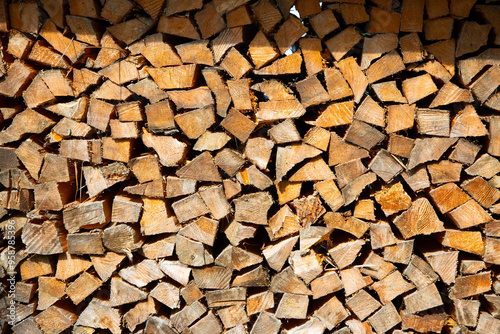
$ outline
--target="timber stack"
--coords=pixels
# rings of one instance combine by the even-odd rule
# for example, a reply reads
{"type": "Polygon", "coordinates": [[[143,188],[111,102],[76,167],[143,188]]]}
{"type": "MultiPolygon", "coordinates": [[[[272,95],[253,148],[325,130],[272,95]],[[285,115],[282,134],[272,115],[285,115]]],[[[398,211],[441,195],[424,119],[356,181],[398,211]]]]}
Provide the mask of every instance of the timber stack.
{"type": "Polygon", "coordinates": [[[46,333],[235,334],[388,333],[500,334],[500,2],[492,0],[41,0],[0,0],[0,223],[1,333],[31,334],[46,333]]]}

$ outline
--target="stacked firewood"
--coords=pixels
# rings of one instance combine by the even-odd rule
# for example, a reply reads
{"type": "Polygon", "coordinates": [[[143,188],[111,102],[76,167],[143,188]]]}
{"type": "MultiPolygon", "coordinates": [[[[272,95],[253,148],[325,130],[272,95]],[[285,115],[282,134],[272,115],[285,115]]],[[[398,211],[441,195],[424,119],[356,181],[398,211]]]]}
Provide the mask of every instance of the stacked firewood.
{"type": "Polygon", "coordinates": [[[3,284],[0,311],[2,333],[139,333],[230,334],[321,333],[500,333],[500,220],[495,220],[500,211],[500,4],[489,0],[29,0],[0,0],[0,211],[3,240],[0,250],[0,274],[3,284]]]}

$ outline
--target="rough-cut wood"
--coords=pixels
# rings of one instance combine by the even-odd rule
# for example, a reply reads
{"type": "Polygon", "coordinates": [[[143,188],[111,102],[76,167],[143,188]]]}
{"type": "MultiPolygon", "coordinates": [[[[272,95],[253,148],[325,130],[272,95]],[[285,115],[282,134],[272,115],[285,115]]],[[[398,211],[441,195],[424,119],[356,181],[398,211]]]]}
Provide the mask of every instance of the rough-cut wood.
{"type": "Polygon", "coordinates": [[[407,167],[411,170],[418,165],[425,162],[431,161],[438,160],[447,149],[456,142],[456,139],[448,138],[428,137],[430,138],[417,139],[413,148],[410,154],[407,167]]]}
{"type": "Polygon", "coordinates": [[[461,229],[470,227],[478,225],[489,222],[493,219],[475,200],[472,199],[449,212],[449,215],[454,224],[461,229]]]}
{"type": "Polygon", "coordinates": [[[426,75],[419,76],[414,78],[404,80],[402,83],[402,87],[403,93],[407,99],[409,104],[411,104],[437,91],[438,90],[432,79],[430,75],[426,74],[426,75]]]}
{"type": "Polygon", "coordinates": [[[442,231],[444,230],[443,223],[438,217],[429,201],[423,197],[413,202],[409,209],[394,219],[394,223],[405,239],[420,234],[429,234],[442,231]]]}
{"type": "Polygon", "coordinates": [[[399,104],[397,105],[392,105],[388,107],[387,116],[387,123],[386,130],[389,134],[395,132],[413,127],[416,107],[415,104],[399,104]]]}
{"type": "Polygon", "coordinates": [[[466,231],[450,230],[446,230],[440,240],[443,245],[444,246],[453,248],[467,252],[480,255],[484,254],[485,248],[484,242],[481,236],[481,234],[476,231],[466,231]]]}
{"type": "Polygon", "coordinates": [[[457,278],[456,282],[452,289],[451,294],[452,298],[459,299],[465,298],[471,296],[489,291],[491,287],[491,272],[485,272],[474,275],[466,276],[457,278]]]}
{"type": "Polygon", "coordinates": [[[396,309],[391,302],[383,307],[372,316],[368,320],[375,329],[377,333],[385,333],[396,325],[401,322],[401,318],[398,313],[396,309]]]}
{"type": "Polygon", "coordinates": [[[397,34],[386,33],[384,34],[377,34],[372,37],[365,37],[363,44],[363,51],[361,59],[361,67],[363,70],[367,69],[372,61],[378,58],[384,54],[393,50],[397,47],[397,34]]]}
{"type": "Polygon", "coordinates": [[[370,14],[370,19],[368,29],[368,33],[398,33],[400,28],[401,14],[384,10],[377,7],[372,7],[370,14]]]}
{"type": "Polygon", "coordinates": [[[331,330],[348,316],[348,312],[343,306],[341,302],[334,296],[325,303],[315,312],[315,316],[322,322],[324,326],[331,330]]]}
{"type": "Polygon", "coordinates": [[[318,1],[310,0],[117,1],[32,0],[10,3],[0,0],[0,28],[4,52],[0,64],[0,145],[0,224],[4,237],[1,255],[0,277],[8,278],[15,270],[21,271],[14,300],[17,312],[12,330],[17,333],[99,332],[188,333],[335,333],[472,332],[497,332],[500,284],[494,266],[500,263],[499,222],[495,219],[500,210],[499,116],[498,69],[498,6],[489,1],[365,0],[318,1]],[[12,238],[20,240],[12,261],[12,238]]]}
{"type": "Polygon", "coordinates": [[[254,74],[261,75],[274,75],[272,76],[287,74],[295,74],[300,73],[302,62],[303,60],[300,52],[296,51],[296,52],[283,58],[279,58],[269,65],[258,70],[253,70],[254,74]]]}
{"type": "Polygon", "coordinates": [[[359,103],[365,91],[368,84],[368,81],[361,69],[353,57],[350,57],[339,61],[338,66],[344,77],[349,84],[353,92],[355,102],[359,103]]]}

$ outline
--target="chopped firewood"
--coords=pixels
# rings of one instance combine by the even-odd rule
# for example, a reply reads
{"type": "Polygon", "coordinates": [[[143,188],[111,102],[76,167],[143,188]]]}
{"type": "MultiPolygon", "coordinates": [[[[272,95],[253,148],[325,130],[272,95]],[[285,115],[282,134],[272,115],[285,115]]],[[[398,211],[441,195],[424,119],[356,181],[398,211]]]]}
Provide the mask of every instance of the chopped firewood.
{"type": "Polygon", "coordinates": [[[241,54],[238,50],[233,47],[229,51],[224,58],[220,64],[220,66],[230,74],[233,78],[237,80],[249,72],[252,68],[251,64],[241,54]]]}
{"type": "Polygon", "coordinates": [[[358,159],[365,158],[369,156],[368,151],[357,147],[346,142],[333,132],[332,131],[330,142],[331,140],[329,151],[329,164],[330,166],[348,162],[352,160],[358,159]]]}
{"type": "Polygon", "coordinates": [[[117,277],[112,277],[111,281],[110,302],[111,306],[118,306],[143,300],[147,298],[147,294],[143,291],[117,277]]]}
{"type": "Polygon", "coordinates": [[[294,123],[292,119],[286,119],[286,120],[276,125],[269,130],[269,135],[277,144],[290,143],[288,142],[300,141],[301,137],[297,130],[294,123]]]}
{"type": "Polygon", "coordinates": [[[332,103],[328,105],[325,109],[312,124],[316,126],[326,128],[335,126],[339,126],[349,124],[352,122],[354,105],[353,101],[347,101],[349,102],[332,103]]]}
{"type": "Polygon", "coordinates": [[[426,40],[430,41],[441,40],[448,40],[451,38],[453,27],[454,19],[451,17],[442,17],[438,18],[430,19],[424,21],[424,31],[426,40]]]}
{"type": "Polygon", "coordinates": [[[365,123],[360,121],[354,120],[348,130],[344,138],[346,142],[350,142],[368,150],[371,150],[375,146],[381,142],[385,137],[383,133],[379,131],[375,128],[365,123]]]}
{"type": "Polygon", "coordinates": [[[460,299],[465,298],[486,292],[491,289],[491,272],[487,271],[489,272],[479,273],[479,274],[460,277],[457,278],[455,285],[451,288],[450,296],[454,299],[460,299]]]}
{"type": "Polygon", "coordinates": [[[459,88],[459,87],[452,83],[448,82],[440,89],[437,95],[431,104],[429,108],[434,108],[436,107],[453,103],[464,102],[472,102],[472,95],[468,90],[459,88]]]}
{"type": "Polygon", "coordinates": [[[328,252],[339,269],[342,269],[350,265],[355,261],[359,254],[365,242],[361,240],[357,240],[355,241],[351,241],[344,243],[342,243],[328,250],[328,252]]]}
{"type": "Polygon", "coordinates": [[[425,97],[432,94],[438,90],[432,79],[430,75],[426,74],[414,78],[403,80],[402,87],[403,93],[407,99],[409,104],[413,103],[420,100],[425,97]]]}
{"type": "Polygon", "coordinates": [[[348,307],[349,307],[360,320],[364,320],[371,314],[375,311],[380,308],[381,304],[374,298],[368,293],[364,290],[361,290],[345,302],[348,307]]]}
{"type": "Polygon", "coordinates": [[[232,246],[230,245],[222,251],[219,255],[215,260],[215,264],[232,269],[239,270],[253,265],[262,262],[262,258],[261,257],[237,247],[232,246]]]}
{"type": "Polygon", "coordinates": [[[399,41],[401,48],[402,57],[405,64],[419,62],[424,59],[424,53],[422,44],[418,34],[414,32],[401,37],[399,41]]]}
{"type": "Polygon", "coordinates": [[[356,159],[345,163],[339,164],[335,167],[335,173],[337,177],[337,182],[340,188],[344,188],[348,184],[355,179],[368,171],[361,160],[362,159],[356,159]]]}
{"type": "Polygon", "coordinates": [[[342,190],[342,195],[344,198],[344,204],[347,205],[351,203],[356,200],[363,190],[363,189],[371,184],[376,181],[377,174],[369,172],[358,177],[345,186],[342,190]]]}
{"type": "Polygon", "coordinates": [[[411,314],[407,312],[402,312],[402,329],[414,329],[420,332],[441,332],[442,329],[447,322],[448,315],[443,312],[438,313],[434,312],[420,316],[420,315],[411,314]]]}
{"type": "Polygon", "coordinates": [[[176,175],[181,178],[202,181],[222,182],[219,172],[210,153],[205,151],[177,171],[176,175]]]}
{"type": "MultiPolygon", "coordinates": [[[[77,323],[77,319],[81,319],[84,314],[82,313],[79,317],[74,313],[70,311],[60,307],[53,305],[52,306],[35,316],[35,321],[37,325],[41,328],[43,332],[47,332],[51,331],[58,332],[62,332],[67,329],[74,324],[77,323]]],[[[119,333],[119,328],[117,325],[117,332],[115,329],[115,333],[119,333]]]]}
{"type": "Polygon", "coordinates": [[[384,222],[379,222],[381,223],[374,224],[370,226],[370,236],[372,249],[376,249],[396,244],[397,241],[389,225],[384,222]]]}
{"type": "Polygon", "coordinates": [[[208,106],[214,104],[211,92],[207,87],[201,87],[189,90],[175,91],[169,91],[168,94],[169,99],[173,102],[178,109],[188,109],[203,108],[208,106]]]}
{"type": "Polygon", "coordinates": [[[361,272],[357,267],[346,269],[340,271],[340,276],[344,286],[344,291],[346,296],[348,296],[359,290],[363,288],[371,282],[371,280],[364,277],[361,272]]]}
{"type": "Polygon", "coordinates": [[[391,154],[400,156],[405,158],[409,157],[414,144],[414,140],[400,135],[395,134],[391,134],[389,138],[388,146],[388,150],[391,154]]]}
{"type": "Polygon", "coordinates": [[[369,33],[399,33],[400,27],[401,16],[399,13],[387,11],[374,6],[371,8],[369,25],[368,30],[369,33]]]}
{"type": "Polygon", "coordinates": [[[356,205],[354,209],[353,217],[357,218],[362,219],[373,221],[375,220],[375,209],[374,205],[373,200],[369,199],[365,199],[363,200],[359,200],[356,205]]]}
{"type": "Polygon", "coordinates": [[[344,77],[349,84],[353,92],[355,102],[359,103],[369,83],[367,79],[359,66],[353,57],[349,57],[338,62],[338,66],[344,77]]]}
{"type": "MultiPolygon", "coordinates": [[[[290,16],[280,27],[276,33],[274,37],[279,51],[283,54],[304,34],[309,30],[294,16],[290,16]]],[[[265,14],[269,15],[268,13],[265,14]]]]}
{"type": "Polygon", "coordinates": [[[300,47],[302,52],[307,73],[310,76],[314,75],[322,71],[323,67],[323,59],[321,54],[322,48],[321,40],[314,38],[301,38],[299,41],[300,47]]]}
{"type": "Polygon", "coordinates": [[[274,79],[266,80],[260,83],[255,84],[251,86],[252,90],[260,91],[266,95],[270,101],[275,101],[294,100],[295,96],[292,94],[292,90],[289,88],[284,86],[281,82],[274,79]]]}
{"type": "Polygon", "coordinates": [[[315,15],[309,18],[309,22],[310,22],[316,34],[319,38],[323,38],[331,32],[340,27],[332,11],[328,9],[326,9],[315,15]]]}
{"type": "Polygon", "coordinates": [[[436,284],[430,284],[424,287],[409,295],[404,298],[406,309],[409,313],[414,313],[423,311],[443,304],[440,294],[435,285],[436,284]]]}
{"type": "Polygon", "coordinates": [[[310,0],[117,1],[33,0],[17,3],[0,2],[0,27],[5,54],[0,63],[0,121],[4,125],[0,135],[0,227],[5,238],[0,258],[0,278],[13,274],[18,264],[21,280],[16,284],[14,332],[123,332],[206,333],[323,333],[327,328],[341,333],[466,332],[490,333],[498,327],[500,277],[488,269],[500,263],[500,223],[495,219],[500,210],[499,118],[491,113],[500,109],[498,86],[498,6],[473,0],[403,0],[399,5],[387,0],[341,0],[335,3],[310,0]],[[10,261],[12,238],[22,239],[10,261]],[[166,315],[159,315],[162,307],[170,308],[166,315]]]}
{"type": "Polygon", "coordinates": [[[265,33],[268,33],[281,21],[282,17],[279,10],[275,7],[267,0],[262,0],[251,6],[255,16],[260,24],[265,33]]]}
{"type": "Polygon", "coordinates": [[[172,35],[179,36],[191,39],[199,39],[200,37],[199,33],[196,28],[194,22],[189,17],[181,16],[166,16],[162,15],[159,20],[157,30],[159,32],[172,35]]]}
{"type": "Polygon", "coordinates": [[[453,302],[452,310],[451,314],[457,323],[461,325],[468,326],[476,326],[479,313],[480,301],[470,300],[455,299],[453,302]]]}
{"type": "Polygon", "coordinates": [[[490,186],[487,181],[482,178],[478,176],[470,180],[465,181],[461,186],[466,192],[470,195],[480,204],[485,208],[488,208],[500,199],[500,191],[497,189],[490,186]]]}
{"type": "Polygon", "coordinates": [[[396,51],[392,51],[381,58],[373,63],[366,71],[366,77],[369,82],[372,83],[376,82],[382,79],[395,74],[405,69],[405,66],[401,57],[396,51]]]}
{"type": "MultiPolygon", "coordinates": [[[[155,199],[144,197],[143,202],[144,211],[140,220],[141,232],[144,235],[152,235],[156,234],[177,232],[181,227],[177,224],[177,219],[175,218],[167,207],[165,202],[161,199],[155,199]]],[[[137,215],[137,220],[140,218],[137,215]]],[[[140,211],[138,207],[137,211],[140,211]]]]}
{"type": "Polygon", "coordinates": [[[167,67],[157,68],[148,68],[147,71],[152,77],[160,89],[175,89],[192,88],[194,84],[196,78],[197,66],[196,64],[191,64],[187,65],[183,65],[167,67]]]}
{"type": "Polygon", "coordinates": [[[473,260],[462,260],[460,264],[460,272],[463,274],[475,274],[486,268],[486,266],[485,262],[481,261],[473,260]]]}
{"type": "Polygon", "coordinates": [[[499,161],[488,154],[484,154],[476,160],[477,161],[464,171],[468,174],[475,176],[480,176],[489,179],[491,178],[500,171],[500,161],[499,161]]]}
{"type": "Polygon", "coordinates": [[[419,234],[429,234],[442,231],[444,230],[443,223],[438,217],[429,201],[423,197],[413,202],[410,208],[402,214],[395,218],[393,222],[399,230],[405,239],[406,239],[419,234]]]}
{"type": "Polygon", "coordinates": [[[215,122],[215,118],[214,111],[212,106],[202,108],[183,113],[175,116],[174,119],[177,124],[185,135],[190,139],[195,139],[199,137],[215,122]]]}
{"type": "Polygon", "coordinates": [[[401,318],[393,304],[394,303],[389,303],[381,308],[368,319],[369,323],[374,327],[377,333],[384,333],[388,331],[395,326],[401,322],[401,318]]]}
{"type": "Polygon", "coordinates": [[[66,283],[60,281],[53,277],[39,277],[38,282],[38,290],[39,288],[38,297],[39,301],[37,307],[38,310],[45,310],[53,304],[64,295],[65,295],[66,283]]]}
{"type": "MultiPolygon", "coordinates": [[[[233,10],[233,5],[226,14],[226,18],[227,26],[230,28],[248,25],[252,23],[251,13],[247,5],[242,5],[234,9],[233,10]]],[[[239,3],[236,3],[235,6],[239,6],[239,3]]],[[[242,0],[246,2],[246,0],[242,0]]],[[[227,2],[222,2],[225,3],[227,2]]]]}
{"type": "Polygon", "coordinates": [[[386,132],[390,133],[395,132],[413,127],[416,107],[414,104],[400,104],[398,105],[392,105],[388,107],[386,132]]]}
{"type": "Polygon", "coordinates": [[[297,319],[305,319],[307,316],[307,311],[309,299],[308,296],[302,295],[297,295],[285,293],[282,297],[276,311],[276,318],[297,319]]]}
{"type": "MultiPolygon", "coordinates": [[[[361,67],[363,70],[367,69],[372,61],[378,58],[384,54],[393,50],[397,47],[398,42],[396,34],[386,33],[384,34],[378,34],[371,37],[365,37],[363,44],[363,50],[361,58],[361,67]]],[[[403,53],[404,56],[404,50],[403,53]]]]}
{"type": "Polygon", "coordinates": [[[339,60],[343,58],[345,54],[355,46],[363,37],[354,29],[354,26],[350,26],[326,41],[325,43],[335,60],[339,61],[339,60]]]}
{"type": "Polygon", "coordinates": [[[479,136],[483,136],[487,135],[487,131],[485,125],[481,121],[475,110],[472,106],[468,105],[467,107],[460,111],[457,115],[453,120],[451,126],[452,126],[451,130],[450,137],[464,137],[469,136],[474,137],[479,136]]]}
{"type": "Polygon", "coordinates": [[[382,149],[377,154],[374,158],[369,165],[370,170],[374,172],[387,183],[389,182],[400,173],[403,171],[403,168],[399,162],[386,150],[382,149]]]}
{"type": "Polygon", "coordinates": [[[228,50],[232,47],[238,44],[243,43],[243,31],[242,27],[236,27],[234,28],[229,28],[222,31],[217,37],[212,40],[212,49],[214,56],[215,62],[218,64],[226,52],[228,50]]]}
{"type": "Polygon", "coordinates": [[[486,223],[494,219],[474,200],[472,199],[449,212],[448,214],[454,224],[461,229],[470,227],[486,223]]]}
{"type": "Polygon", "coordinates": [[[485,312],[481,312],[479,317],[478,324],[476,328],[478,333],[487,333],[490,329],[494,331],[496,331],[500,330],[500,321],[496,318],[492,316],[485,312]]]}
{"type": "Polygon", "coordinates": [[[484,105],[489,108],[493,109],[497,111],[500,110],[500,94],[498,93],[494,93],[494,94],[490,96],[490,98],[486,101],[484,105]]]}
{"type": "Polygon", "coordinates": [[[429,137],[430,138],[417,139],[409,157],[407,166],[409,170],[410,170],[422,163],[438,160],[448,148],[456,142],[456,139],[451,138],[447,138],[429,137]]]}
{"type": "Polygon", "coordinates": [[[426,0],[425,5],[427,14],[429,18],[435,18],[447,15],[449,14],[449,10],[448,1],[438,0],[439,1],[434,1],[426,0]]]}
{"type": "Polygon", "coordinates": [[[489,69],[474,82],[471,86],[472,92],[477,99],[481,102],[485,102],[488,98],[495,90],[498,86],[500,82],[500,66],[496,65],[489,69]]]}
{"type": "Polygon", "coordinates": [[[256,127],[256,124],[249,119],[237,110],[231,110],[226,118],[221,122],[221,126],[223,127],[234,136],[240,140],[240,141],[245,142],[256,127]]]}
{"type": "Polygon", "coordinates": [[[277,101],[261,102],[259,105],[259,109],[256,115],[259,121],[265,121],[263,122],[273,121],[290,118],[298,118],[305,114],[306,110],[302,104],[297,100],[288,100],[284,101],[277,101]]]}
{"type": "Polygon", "coordinates": [[[250,91],[250,83],[251,83],[249,79],[244,78],[237,80],[228,80],[226,83],[233,102],[234,108],[241,110],[249,110],[253,109],[253,107],[251,99],[252,99],[250,91]]]}
{"type": "Polygon", "coordinates": [[[413,169],[413,170],[401,173],[403,178],[407,184],[414,192],[418,192],[429,187],[430,187],[430,183],[427,171],[425,166],[421,166],[413,169]]]}
{"type": "MultiPolygon", "coordinates": [[[[450,40],[439,42],[429,45],[426,48],[427,51],[436,57],[436,58],[449,73],[452,77],[455,73],[455,40],[450,40]]],[[[445,80],[446,83],[449,80],[445,80]]]]}
{"type": "Polygon", "coordinates": [[[278,334],[281,326],[281,321],[279,320],[270,313],[264,311],[260,313],[255,322],[253,327],[251,332],[250,330],[250,334],[266,333],[273,334],[278,334]]]}
{"type": "Polygon", "coordinates": [[[246,288],[237,287],[235,288],[231,288],[222,290],[212,291],[207,291],[205,298],[206,298],[207,302],[209,308],[229,306],[243,304],[246,302],[246,288]]]}
{"type": "MultiPolygon", "coordinates": [[[[384,102],[391,102],[406,103],[407,101],[398,88],[395,81],[390,81],[388,82],[382,82],[377,84],[373,84],[372,87],[375,93],[380,100],[384,102]]],[[[385,122],[379,126],[385,126],[385,122]]]]}
{"type": "Polygon", "coordinates": [[[481,234],[475,231],[466,231],[450,230],[446,230],[442,236],[440,237],[440,241],[444,246],[454,248],[462,251],[467,252],[474,254],[483,255],[485,250],[485,246],[481,234]]]}
{"type": "MultiPolygon", "coordinates": [[[[386,261],[381,257],[374,252],[370,252],[369,256],[366,259],[361,267],[361,272],[375,279],[380,280],[384,278],[397,268],[391,263],[386,261]]],[[[372,282],[369,278],[365,278],[368,284],[372,282]]]]}
{"type": "Polygon", "coordinates": [[[300,51],[296,51],[296,52],[283,58],[279,58],[269,65],[260,69],[252,71],[257,75],[274,75],[295,74],[300,73],[300,69],[303,61],[300,51]]]}
{"type": "Polygon", "coordinates": [[[52,20],[47,20],[43,26],[40,31],[40,35],[55,49],[66,56],[73,63],[77,61],[83,54],[87,46],[87,44],[76,41],[65,36],[61,33],[52,20]]]}
{"type": "Polygon", "coordinates": [[[324,71],[325,80],[327,88],[328,93],[331,100],[338,100],[343,98],[352,96],[353,94],[351,89],[349,85],[339,70],[335,68],[326,68],[324,71]]]}
{"type": "Polygon", "coordinates": [[[457,182],[460,180],[460,176],[462,171],[462,164],[454,162],[447,160],[443,160],[437,163],[436,162],[427,164],[427,168],[430,176],[431,176],[431,184],[437,184],[451,182],[457,182]]]}
{"type": "Polygon", "coordinates": [[[220,149],[224,147],[232,138],[226,134],[221,132],[214,133],[207,131],[199,137],[196,143],[193,148],[194,150],[198,151],[202,151],[206,150],[209,151],[215,151],[220,149]]]}
{"type": "Polygon", "coordinates": [[[349,314],[347,310],[343,306],[341,302],[336,298],[338,297],[333,296],[317,310],[314,314],[323,324],[326,327],[331,330],[341,322],[347,318],[349,314]]]}
{"type": "Polygon", "coordinates": [[[22,139],[31,133],[37,134],[41,133],[50,127],[55,125],[55,122],[50,118],[41,113],[38,112],[31,109],[26,109],[26,110],[16,115],[13,120],[11,124],[6,128],[0,132],[0,142],[2,145],[8,143],[16,141],[22,139]]]}
{"type": "Polygon", "coordinates": [[[465,194],[456,184],[452,183],[448,183],[432,190],[429,193],[434,203],[438,209],[442,213],[446,213],[454,209],[468,201],[471,198],[465,194]]]}
{"type": "Polygon", "coordinates": [[[274,146],[273,142],[265,138],[261,137],[256,137],[248,140],[245,147],[245,157],[251,162],[257,166],[260,170],[265,170],[271,156],[272,150],[274,146]]]}
{"type": "Polygon", "coordinates": [[[450,133],[450,114],[448,111],[428,109],[417,109],[416,116],[418,130],[420,134],[432,136],[441,136],[448,137],[450,133]]]}
{"type": "Polygon", "coordinates": [[[487,43],[489,31],[491,30],[491,25],[481,25],[475,22],[470,21],[466,21],[461,28],[457,41],[456,51],[455,54],[457,58],[465,54],[474,52],[487,43]]]}
{"type": "Polygon", "coordinates": [[[305,109],[313,105],[321,104],[326,102],[330,99],[328,94],[316,76],[311,76],[306,79],[295,84],[301,98],[301,102],[305,109]]]}
{"type": "Polygon", "coordinates": [[[403,6],[401,10],[401,31],[416,32],[422,32],[422,27],[424,19],[424,8],[425,0],[419,0],[417,1],[407,1],[403,2],[403,6]]]}
{"type": "MultiPolygon", "coordinates": [[[[70,234],[67,236],[68,246],[68,252],[72,254],[104,254],[104,249],[102,245],[102,237],[101,233],[79,233],[77,234],[70,234]]],[[[65,226],[68,230],[69,223],[67,223],[67,215],[65,215],[65,226]]],[[[96,212],[96,215],[99,215],[99,212],[96,212]]],[[[83,227],[90,226],[88,225],[83,227]]],[[[93,213],[89,212],[87,213],[93,213]]]]}

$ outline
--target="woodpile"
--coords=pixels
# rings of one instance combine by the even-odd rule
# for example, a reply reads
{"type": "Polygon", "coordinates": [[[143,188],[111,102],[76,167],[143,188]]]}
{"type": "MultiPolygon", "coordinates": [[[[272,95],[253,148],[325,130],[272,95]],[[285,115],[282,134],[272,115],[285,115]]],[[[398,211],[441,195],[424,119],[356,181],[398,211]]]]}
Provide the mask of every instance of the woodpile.
{"type": "Polygon", "coordinates": [[[173,334],[378,333],[500,333],[500,153],[500,4],[493,0],[73,0],[0,0],[0,226],[3,238],[0,254],[0,276],[4,285],[0,303],[0,333],[110,333],[173,334]]]}

